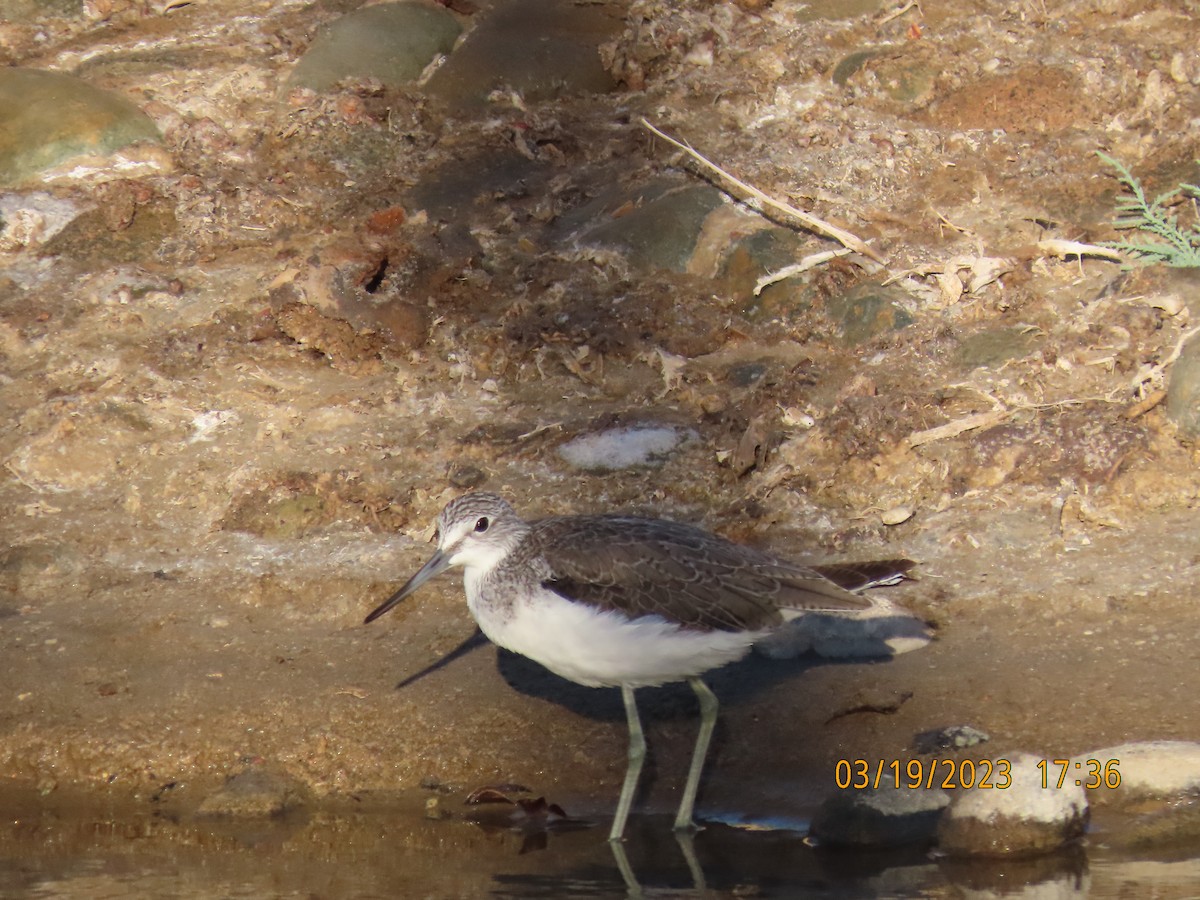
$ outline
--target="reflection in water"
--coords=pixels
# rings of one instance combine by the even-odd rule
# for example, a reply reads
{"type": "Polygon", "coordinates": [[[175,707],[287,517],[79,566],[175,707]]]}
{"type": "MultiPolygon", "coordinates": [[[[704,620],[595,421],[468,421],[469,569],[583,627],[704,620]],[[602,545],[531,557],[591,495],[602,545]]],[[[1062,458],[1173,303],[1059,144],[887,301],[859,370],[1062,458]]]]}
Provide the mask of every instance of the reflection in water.
{"type": "MultiPolygon", "coordinates": [[[[693,834],[675,831],[674,835],[691,874],[692,886],[695,891],[702,892],[708,889],[701,866],[695,852],[693,834]]],[[[610,847],[626,888],[628,897],[643,897],[644,892],[631,867],[623,843],[610,841],[610,847]]]]}
{"type": "Polygon", "coordinates": [[[424,795],[384,804],[366,800],[280,819],[236,822],[160,816],[145,809],[106,810],[5,804],[0,830],[0,897],[175,898],[306,897],[321,898],[411,897],[620,898],[633,896],[778,897],[927,897],[966,893],[980,897],[1052,892],[1059,897],[1194,897],[1200,878],[1200,861],[1194,847],[1171,856],[1122,855],[1095,849],[1027,860],[967,864],[933,859],[921,848],[880,854],[813,849],[795,831],[754,830],[713,823],[693,837],[675,838],[669,817],[640,816],[631,819],[625,843],[610,846],[602,826],[552,823],[540,830],[530,822],[469,822],[457,806],[439,821],[424,818],[424,795]]]}

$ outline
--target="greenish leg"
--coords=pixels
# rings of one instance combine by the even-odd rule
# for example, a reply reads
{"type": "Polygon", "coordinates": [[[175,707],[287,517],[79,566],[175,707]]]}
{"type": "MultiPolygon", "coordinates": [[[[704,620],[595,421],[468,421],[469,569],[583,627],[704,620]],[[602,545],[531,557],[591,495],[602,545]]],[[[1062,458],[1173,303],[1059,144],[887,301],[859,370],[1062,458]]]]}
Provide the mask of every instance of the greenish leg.
{"type": "Polygon", "coordinates": [[[696,826],[693,817],[693,810],[703,767],[717,718],[718,706],[717,698],[700,678],[694,677],[687,679],[698,699],[701,715],[701,722],[683,795],[674,825],[675,830],[695,830],[696,826]]]}
{"type": "Polygon", "coordinates": [[[609,837],[609,841],[620,841],[631,807],[646,753],[646,744],[636,704],[633,688],[622,686],[622,695],[627,715],[629,742],[627,770],[612,828],[609,837]]]}

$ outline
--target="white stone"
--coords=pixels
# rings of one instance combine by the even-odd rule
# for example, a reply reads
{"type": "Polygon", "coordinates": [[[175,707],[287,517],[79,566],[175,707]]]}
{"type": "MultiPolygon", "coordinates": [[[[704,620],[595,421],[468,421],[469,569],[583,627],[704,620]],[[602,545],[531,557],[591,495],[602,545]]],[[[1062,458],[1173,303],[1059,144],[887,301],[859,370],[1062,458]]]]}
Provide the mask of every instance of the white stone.
{"type": "Polygon", "coordinates": [[[1200,792],[1200,743],[1184,741],[1149,741],[1128,743],[1096,750],[1076,757],[1071,762],[1078,765],[1083,778],[1094,778],[1089,761],[1094,760],[1099,763],[1101,779],[1105,766],[1111,762],[1115,771],[1120,774],[1120,785],[1115,789],[1107,787],[1095,789],[1094,796],[1099,800],[1117,800],[1123,802],[1151,797],[1166,798],[1200,792]]]}
{"type": "Polygon", "coordinates": [[[577,468],[592,471],[615,471],[636,466],[650,465],[658,462],[683,441],[688,434],[670,426],[641,425],[617,428],[576,437],[560,447],[558,453],[566,462],[577,468]]]}

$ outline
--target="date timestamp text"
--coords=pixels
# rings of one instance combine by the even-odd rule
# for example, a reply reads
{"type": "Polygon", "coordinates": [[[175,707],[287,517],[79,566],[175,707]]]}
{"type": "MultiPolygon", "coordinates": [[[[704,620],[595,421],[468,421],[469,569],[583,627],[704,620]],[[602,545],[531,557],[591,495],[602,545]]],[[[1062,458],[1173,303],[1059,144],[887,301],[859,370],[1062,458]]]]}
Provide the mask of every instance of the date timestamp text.
{"type": "Polygon", "coordinates": [[[944,759],[923,760],[914,758],[906,760],[894,760],[839,759],[835,765],[835,782],[838,788],[859,790],[892,787],[896,789],[1007,789],[1012,783],[1010,760],[1004,759],[964,760],[944,759]]]}
{"type": "MultiPolygon", "coordinates": [[[[835,765],[835,782],[838,789],[865,790],[891,787],[897,789],[1009,789],[1012,785],[1012,765],[1010,760],[1001,758],[993,760],[947,759],[868,760],[869,759],[839,759],[835,765]]],[[[1042,759],[1036,763],[1042,789],[1061,789],[1071,782],[1088,790],[1119,788],[1121,781],[1118,759],[1100,760],[1042,759]]]]}

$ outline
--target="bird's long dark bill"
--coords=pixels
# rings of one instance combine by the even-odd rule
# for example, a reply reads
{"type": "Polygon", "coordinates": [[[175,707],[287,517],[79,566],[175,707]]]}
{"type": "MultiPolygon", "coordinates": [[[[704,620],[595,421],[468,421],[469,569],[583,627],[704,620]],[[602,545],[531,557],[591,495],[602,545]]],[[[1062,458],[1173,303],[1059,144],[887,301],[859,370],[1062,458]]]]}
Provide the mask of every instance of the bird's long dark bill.
{"type": "Polygon", "coordinates": [[[424,583],[447,569],[450,564],[449,560],[439,549],[402,587],[387,600],[368,615],[364,620],[364,624],[370,623],[390,610],[415,591],[424,583]]]}

